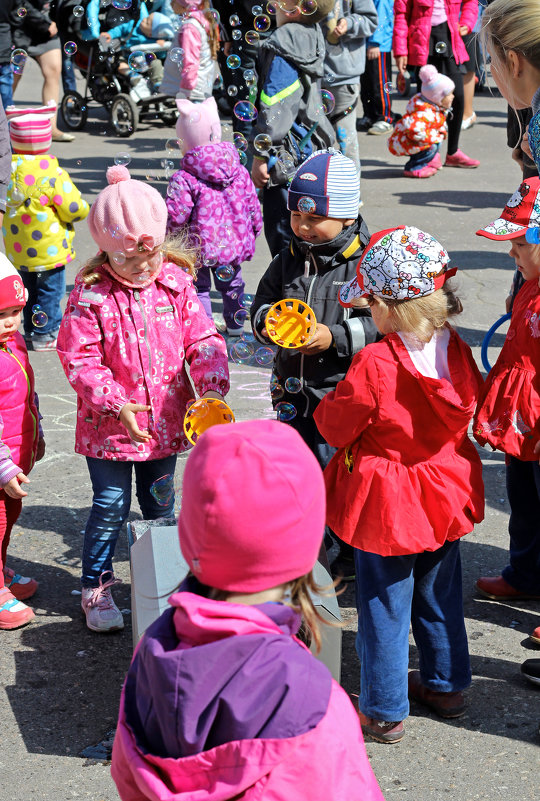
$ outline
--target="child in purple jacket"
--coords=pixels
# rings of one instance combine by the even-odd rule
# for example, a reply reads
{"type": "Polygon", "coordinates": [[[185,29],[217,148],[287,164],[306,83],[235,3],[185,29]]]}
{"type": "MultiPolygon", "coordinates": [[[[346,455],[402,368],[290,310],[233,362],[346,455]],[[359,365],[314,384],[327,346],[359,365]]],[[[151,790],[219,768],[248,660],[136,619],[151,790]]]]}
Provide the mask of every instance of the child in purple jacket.
{"type": "Polygon", "coordinates": [[[202,103],[194,104],[184,99],[176,100],[179,112],[176,129],[184,155],[180,170],[172,176],[167,192],[168,232],[175,233],[183,226],[187,227],[190,243],[200,250],[200,264],[196,281],[197,293],[208,316],[212,318],[210,294],[212,272],[215,287],[223,299],[223,313],[228,335],[239,336],[242,332],[245,313],[240,302],[245,288],[241,273],[241,263],[252,258],[255,248],[255,240],[262,228],[262,219],[259,202],[248,171],[241,165],[238,151],[233,144],[221,141],[221,129],[216,102],[212,96],[202,103]]]}
{"type": "Polygon", "coordinates": [[[192,572],[169,601],[171,607],[147,629],[137,648],[124,685],[112,758],[112,774],[122,801],[150,799],[165,801],[262,801],[384,801],[367,758],[357,715],[343,688],[296,637],[302,618],[318,639],[317,614],[309,593],[316,588],[311,573],[322,543],[325,517],[324,482],[318,463],[296,431],[279,421],[254,420],[210,428],[200,439],[185,465],[179,526],[180,549],[192,572]]]}

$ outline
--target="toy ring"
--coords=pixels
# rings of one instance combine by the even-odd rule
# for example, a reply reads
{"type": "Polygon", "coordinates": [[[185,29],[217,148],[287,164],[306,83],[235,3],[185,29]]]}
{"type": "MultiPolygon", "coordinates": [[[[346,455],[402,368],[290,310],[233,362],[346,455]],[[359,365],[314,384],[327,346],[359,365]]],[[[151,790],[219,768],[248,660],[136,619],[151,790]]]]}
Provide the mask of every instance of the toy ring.
{"type": "Polygon", "coordinates": [[[272,306],[267,313],[265,326],[269,338],[280,347],[293,349],[307,344],[315,332],[317,323],[313,310],[305,303],[297,299],[288,298],[279,301],[272,306]]]}
{"type": "Polygon", "coordinates": [[[506,313],[493,324],[486,334],[482,342],[481,351],[481,357],[482,363],[486,371],[489,373],[492,368],[488,359],[488,349],[492,336],[499,327],[511,318],[511,313],[506,313]]]}
{"type": "Polygon", "coordinates": [[[215,398],[202,398],[192,403],[186,412],[184,419],[184,432],[190,443],[195,444],[202,433],[212,426],[236,422],[233,413],[229,406],[223,401],[215,398]]]}

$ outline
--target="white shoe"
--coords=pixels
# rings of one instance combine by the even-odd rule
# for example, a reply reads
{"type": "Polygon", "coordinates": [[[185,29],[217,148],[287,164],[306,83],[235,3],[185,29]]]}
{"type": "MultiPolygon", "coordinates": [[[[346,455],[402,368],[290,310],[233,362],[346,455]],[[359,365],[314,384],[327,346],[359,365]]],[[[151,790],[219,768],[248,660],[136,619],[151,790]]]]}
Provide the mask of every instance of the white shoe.
{"type": "Polygon", "coordinates": [[[470,128],[476,123],[477,119],[476,114],[475,115],[474,111],[472,115],[468,117],[463,119],[462,122],[461,128],[462,130],[466,130],[470,128]]]}
{"type": "Polygon", "coordinates": [[[120,630],[124,628],[123,616],[113,600],[110,587],[121,582],[120,578],[116,579],[111,571],[104,571],[99,578],[99,586],[94,588],[82,588],[81,607],[86,616],[86,623],[88,628],[96,632],[104,632],[120,630]]]}
{"type": "Polygon", "coordinates": [[[394,126],[390,123],[384,120],[379,120],[372,125],[368,130],[367,133],[373,135],[384,135],[389,133],[394,130],[394,126]]]}

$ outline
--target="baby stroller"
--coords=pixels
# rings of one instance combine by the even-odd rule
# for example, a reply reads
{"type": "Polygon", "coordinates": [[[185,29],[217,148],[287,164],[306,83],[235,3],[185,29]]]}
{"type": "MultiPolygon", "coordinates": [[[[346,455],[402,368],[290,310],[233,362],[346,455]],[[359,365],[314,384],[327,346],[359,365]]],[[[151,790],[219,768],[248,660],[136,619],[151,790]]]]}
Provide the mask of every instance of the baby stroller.
{"type": "Polygon", "coordinates": [[[138,45],[128,49],[117,40],[113,40],[105,48],[98,42],[81,42],[73,61],[86,79],[84,94],[69,92],[64,95],[61,104],[61,110],[65,126],[71,130],[81,130],[86,124],[88,117],[88,106],[91,101],[107,108],[114,133],[120,137],[128,137],[136,130],[140,120],[160,118],[165,125],[174,125],[177,115],[175,98],[154,92],[147,63],[152,59],[165,59],[170,43],[158,48],[155,44],[138,45]],[[136,62],[136,83],[132,75],[120,73],[118,67],[123,62],[131,63],[134,58],[136,62]]]}

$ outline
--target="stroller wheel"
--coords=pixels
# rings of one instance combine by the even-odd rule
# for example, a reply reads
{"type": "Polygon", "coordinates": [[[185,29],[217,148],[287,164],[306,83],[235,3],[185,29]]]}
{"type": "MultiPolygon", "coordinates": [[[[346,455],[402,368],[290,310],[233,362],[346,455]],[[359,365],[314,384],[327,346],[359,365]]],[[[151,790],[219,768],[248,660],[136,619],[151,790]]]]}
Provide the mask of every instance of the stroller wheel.
{"type": "Polygon", "coordinates": [[[82,96],[76,92],[69,92],[63,95],[61,106],[61,113],[66,127],[71,130],[81,130],[86,124],[88,116],[88,111],[86,102],[82,96]]]}
{"type": "Polygon", "coordinates": [[[122,137],[128,137],[136,130],[139,119],[139,110],[129,95],[121,93],[115,96],[110,107],[110,117],[112,125],[116,135],[122,137]]]}

